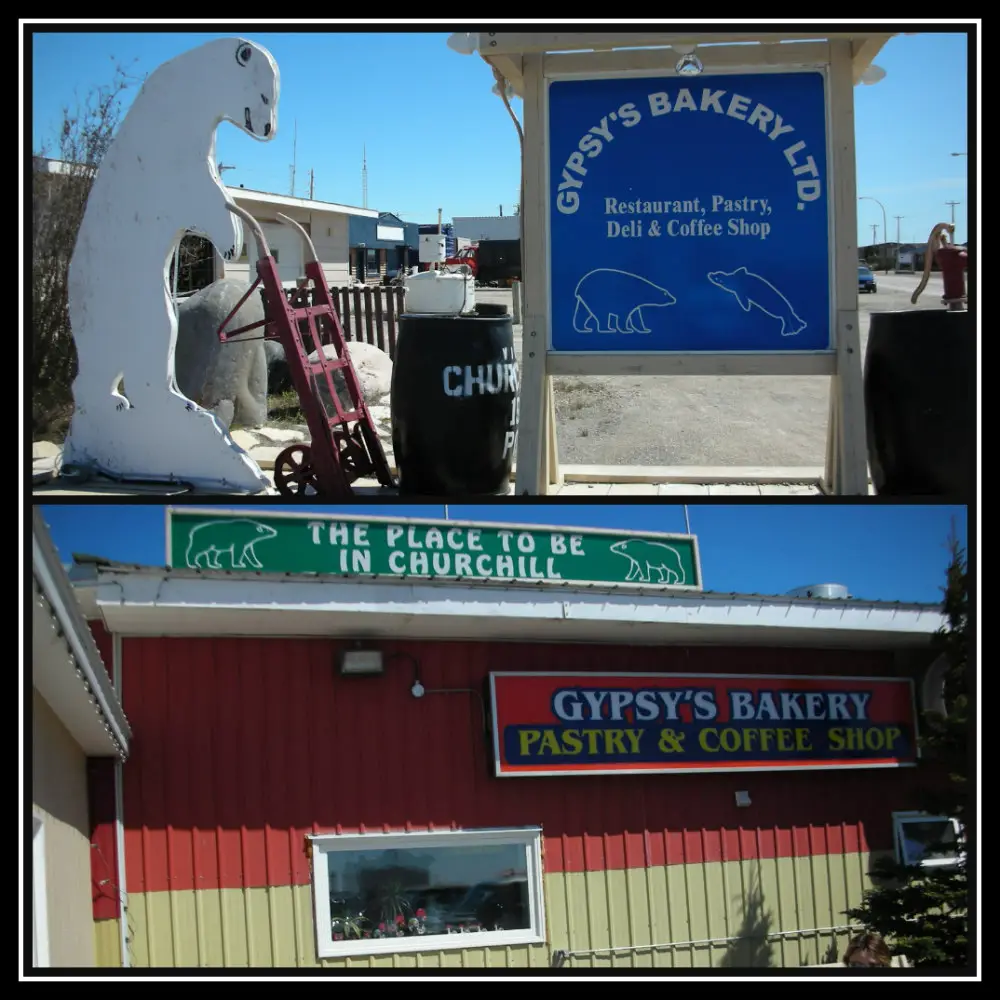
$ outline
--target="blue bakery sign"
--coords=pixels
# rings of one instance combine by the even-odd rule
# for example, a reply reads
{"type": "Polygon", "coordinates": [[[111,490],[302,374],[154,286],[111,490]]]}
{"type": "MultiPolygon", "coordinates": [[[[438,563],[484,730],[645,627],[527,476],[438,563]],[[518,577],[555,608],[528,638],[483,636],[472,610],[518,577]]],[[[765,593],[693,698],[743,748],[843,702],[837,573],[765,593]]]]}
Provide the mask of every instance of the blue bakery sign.
{"type": "Polygon", "coordinates": [[[798,352],[831,350],[831,282],[825,88],[825,76],[814,71],[688,78],[635,77],[552,81],[548,88],[551,348],[555,352],[661,352],[682,351],[798,352]]]}

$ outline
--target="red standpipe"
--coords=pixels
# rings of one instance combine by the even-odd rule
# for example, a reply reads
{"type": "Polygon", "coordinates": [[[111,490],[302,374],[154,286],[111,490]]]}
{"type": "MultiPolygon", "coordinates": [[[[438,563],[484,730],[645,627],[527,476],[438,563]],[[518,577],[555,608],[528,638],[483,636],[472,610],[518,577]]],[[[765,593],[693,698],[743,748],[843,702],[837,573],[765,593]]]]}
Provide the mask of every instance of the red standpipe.
{"type": "Polygon", "coordinates": [[[965,272],[967,265],[968,256],[966,248],[952,244],[944,244],[937,249],[936,255],[943,279],[944,289],[943,300],[950,310],[957,310],[965,308],[967,301],[965,283],[965,272]]]}

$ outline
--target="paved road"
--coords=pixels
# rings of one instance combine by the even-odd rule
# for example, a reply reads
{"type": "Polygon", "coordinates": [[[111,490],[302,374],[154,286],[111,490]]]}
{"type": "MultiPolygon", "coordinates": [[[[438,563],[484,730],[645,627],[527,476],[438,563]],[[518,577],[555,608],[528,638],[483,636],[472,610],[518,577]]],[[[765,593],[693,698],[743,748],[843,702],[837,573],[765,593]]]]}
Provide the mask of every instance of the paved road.
{"type": "MultiPolygon", "coordinates": [[[[567,464],[652,465],[820,466],[824,463],[830,378],[826,377],[769,376],[599,377],[566,377],[554,379],[560,461],[567,464]]],[[[877,273],[878,293],[858,295],[862,354],[866,346],[870,313],[876,311],[939,307],[942,290],[941,276],[933,274],[916,308],[909,299],[919,280],[917,275],[877,273]]],[[[477,301],[510,301],[510,292],[477,290],[477,301]]]]}

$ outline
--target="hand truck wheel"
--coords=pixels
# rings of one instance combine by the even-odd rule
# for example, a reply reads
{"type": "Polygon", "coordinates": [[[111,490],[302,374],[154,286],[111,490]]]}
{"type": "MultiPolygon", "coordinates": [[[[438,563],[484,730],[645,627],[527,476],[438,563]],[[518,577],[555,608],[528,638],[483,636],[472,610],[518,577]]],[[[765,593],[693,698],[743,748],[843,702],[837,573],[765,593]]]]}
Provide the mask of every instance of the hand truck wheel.
{"type": "Polygon", "coordinates": [[[274,465],[274,483],[280,495],[293,497],[316,496],[319,492],[317,478],[312,462],[310,444],[299,443],[288,446],[277,455],[274,465]]]}

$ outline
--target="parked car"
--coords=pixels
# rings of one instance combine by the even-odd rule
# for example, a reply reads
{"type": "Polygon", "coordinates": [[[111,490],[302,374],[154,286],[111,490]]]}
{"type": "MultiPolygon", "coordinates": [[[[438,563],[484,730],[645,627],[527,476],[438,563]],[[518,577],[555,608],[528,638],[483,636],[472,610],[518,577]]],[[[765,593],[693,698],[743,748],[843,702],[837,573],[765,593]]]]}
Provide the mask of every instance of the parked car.
{"type": "Polygon", "coordinates": [[[858,286],[859,292],[864,292],[877,293],[877,288],[876,280],[872,271],[866,266],[858,265],[858,286]]]}

